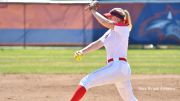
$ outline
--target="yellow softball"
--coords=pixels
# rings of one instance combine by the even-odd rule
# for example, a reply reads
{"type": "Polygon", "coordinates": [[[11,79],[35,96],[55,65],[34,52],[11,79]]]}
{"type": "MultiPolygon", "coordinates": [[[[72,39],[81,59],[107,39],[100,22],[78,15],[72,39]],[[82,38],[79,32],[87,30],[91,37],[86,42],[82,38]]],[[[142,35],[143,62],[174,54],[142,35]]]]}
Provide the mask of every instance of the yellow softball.
{"type": "Polygon", "coordinates": [[[76,57],[75,55],[75,60],[77,61],[81,61],[81,57],[82,59],[81,55],[77,55],[76,57]]]}

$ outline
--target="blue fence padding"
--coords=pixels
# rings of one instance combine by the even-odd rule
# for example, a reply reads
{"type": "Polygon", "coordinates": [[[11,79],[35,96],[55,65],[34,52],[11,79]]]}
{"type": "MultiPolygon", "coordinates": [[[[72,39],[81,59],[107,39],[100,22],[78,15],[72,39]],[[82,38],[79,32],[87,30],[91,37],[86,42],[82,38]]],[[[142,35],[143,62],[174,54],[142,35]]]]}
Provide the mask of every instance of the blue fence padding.
{"type": "Polygon", "coordinates": [[[77,44],[81,44],[88,43],[92,42],[93,32],[93,30],[73,30],[55,29],[28,29],[24,31],[23,29],[0,29],[0,43],[23,43],[25,38],[26,43],[59,43],[65,43],[70,44],[72,43],[77,44]],[[84,33],[86,34],[83,34],[84,33]]]}
{"type": "Polygon", "coordinates": [[[93,41],[97,40],[98,39],[102,36],[103,36],[103,34],[109,29],[102,28],[104,29],[93,29],[93,41]]]}
{"type": "Polygon", "coordinates": [[[11,43],[15,42],[19,43],[23,43],[24,38],[23,40],[24,36],[24,30],[16,29],[0,29],[0,43],[8,43],[6,42],[11,43]]]}

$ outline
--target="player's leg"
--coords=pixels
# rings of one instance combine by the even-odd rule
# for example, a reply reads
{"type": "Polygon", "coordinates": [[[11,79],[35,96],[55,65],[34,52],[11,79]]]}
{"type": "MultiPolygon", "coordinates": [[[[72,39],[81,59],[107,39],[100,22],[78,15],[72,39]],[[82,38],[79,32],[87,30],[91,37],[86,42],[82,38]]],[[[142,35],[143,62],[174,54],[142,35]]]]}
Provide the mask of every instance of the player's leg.
{"type": "Polygon", "coordinates": [[[106,66],[94,72],[89,74],[83,78],[80,82],[80,83],[77,88],[73,96],[70,101],[78,101],[84,96],[86,92],[90,87],[92,84],[93,83],[89,83],[93,80],[94,81],[93,79],[97,79],[94,77],[98,76],[96,74],[101,71],[107,69],[109,65],[106,66]]]}
{"type": "Polygon", "coordinates": [[[133,91],[130,80],[123,82],[119,82],[115,83],[116,86],[120,95],[124,101],[138,101],[136,97],[134,96],[133,91]]]}
{"type": "Polygon", "coordinates": [[[108,65],[102,68],[101,68],[98,70],[89,74],[83,78],[80,82],[80,84],[78,88],[75,93],[71,99],[73,99],[70,101],[79,101],[84,95],[87,90],[92,87],[105,84],[105,83],[109,83],[113,80],[109,79],[114,77],[111,76],[114,75],[113,72],[114,70],[111,68],[112,64],[108,64],[108,65]]]}
{"type": "Polygon", "coordinates": [[[80,81],[80,85],[84,86],[87,90],[88,89],[96,86],[100,86],[106,84],[112,83],[112,82],[114,78],[113,78],[116,73],[115,72],[114,74],[115,70],[113,70],[113,66],[109,65],[106,66],[97,70],[96,71],[91,73],[86,76],[80,81]]]}
{"type": "Polygon", "coordinates": [[[103,85],[108,84],[112,84],[120,80],[118,79],[121,79],[121,73],[120,62],[112,62],[114,63],[110,63],[104,67],[99,69],[94,72],[91,73],[86,76],[80,81],[80,85],[84,86],[86,89],[87,91],[90,88],[103,85]]]}
{"type": "Polygon", "coordinates": [[[70,101],[78,101],[85,95],[86,91],[85,87],[81,86],[80,84],[77,88],[70,101]]]}

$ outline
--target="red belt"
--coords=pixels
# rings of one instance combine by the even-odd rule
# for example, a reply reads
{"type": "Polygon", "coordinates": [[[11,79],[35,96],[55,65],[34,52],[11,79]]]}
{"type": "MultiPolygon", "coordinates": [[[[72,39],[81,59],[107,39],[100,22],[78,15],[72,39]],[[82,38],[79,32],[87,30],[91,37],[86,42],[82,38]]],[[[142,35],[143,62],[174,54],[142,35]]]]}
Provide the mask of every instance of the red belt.
{"type": "MultiPolygon", "coordinates": [[[[112,59],[111,57],[109,60],[108,58],[108,63],[114,61],[113,57],[112,59]]],[[[121,58],[120,56],[119,60],[126,61],[127,61],[126,58],[121,58]]]]}

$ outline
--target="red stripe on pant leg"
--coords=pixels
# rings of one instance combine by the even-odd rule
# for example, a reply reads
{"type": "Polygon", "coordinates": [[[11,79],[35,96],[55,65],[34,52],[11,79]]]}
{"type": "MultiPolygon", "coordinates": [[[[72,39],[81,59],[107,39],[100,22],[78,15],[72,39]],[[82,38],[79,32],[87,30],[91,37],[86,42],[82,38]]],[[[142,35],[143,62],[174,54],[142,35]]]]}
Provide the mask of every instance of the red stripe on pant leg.
{"type": "Polygon", "coordinates": [[[85,95],[86,91],[85,87],[84,87],[80,85],[79,85],[76,90],[73,96],[70,101],[78,101],[85,95]]]}

